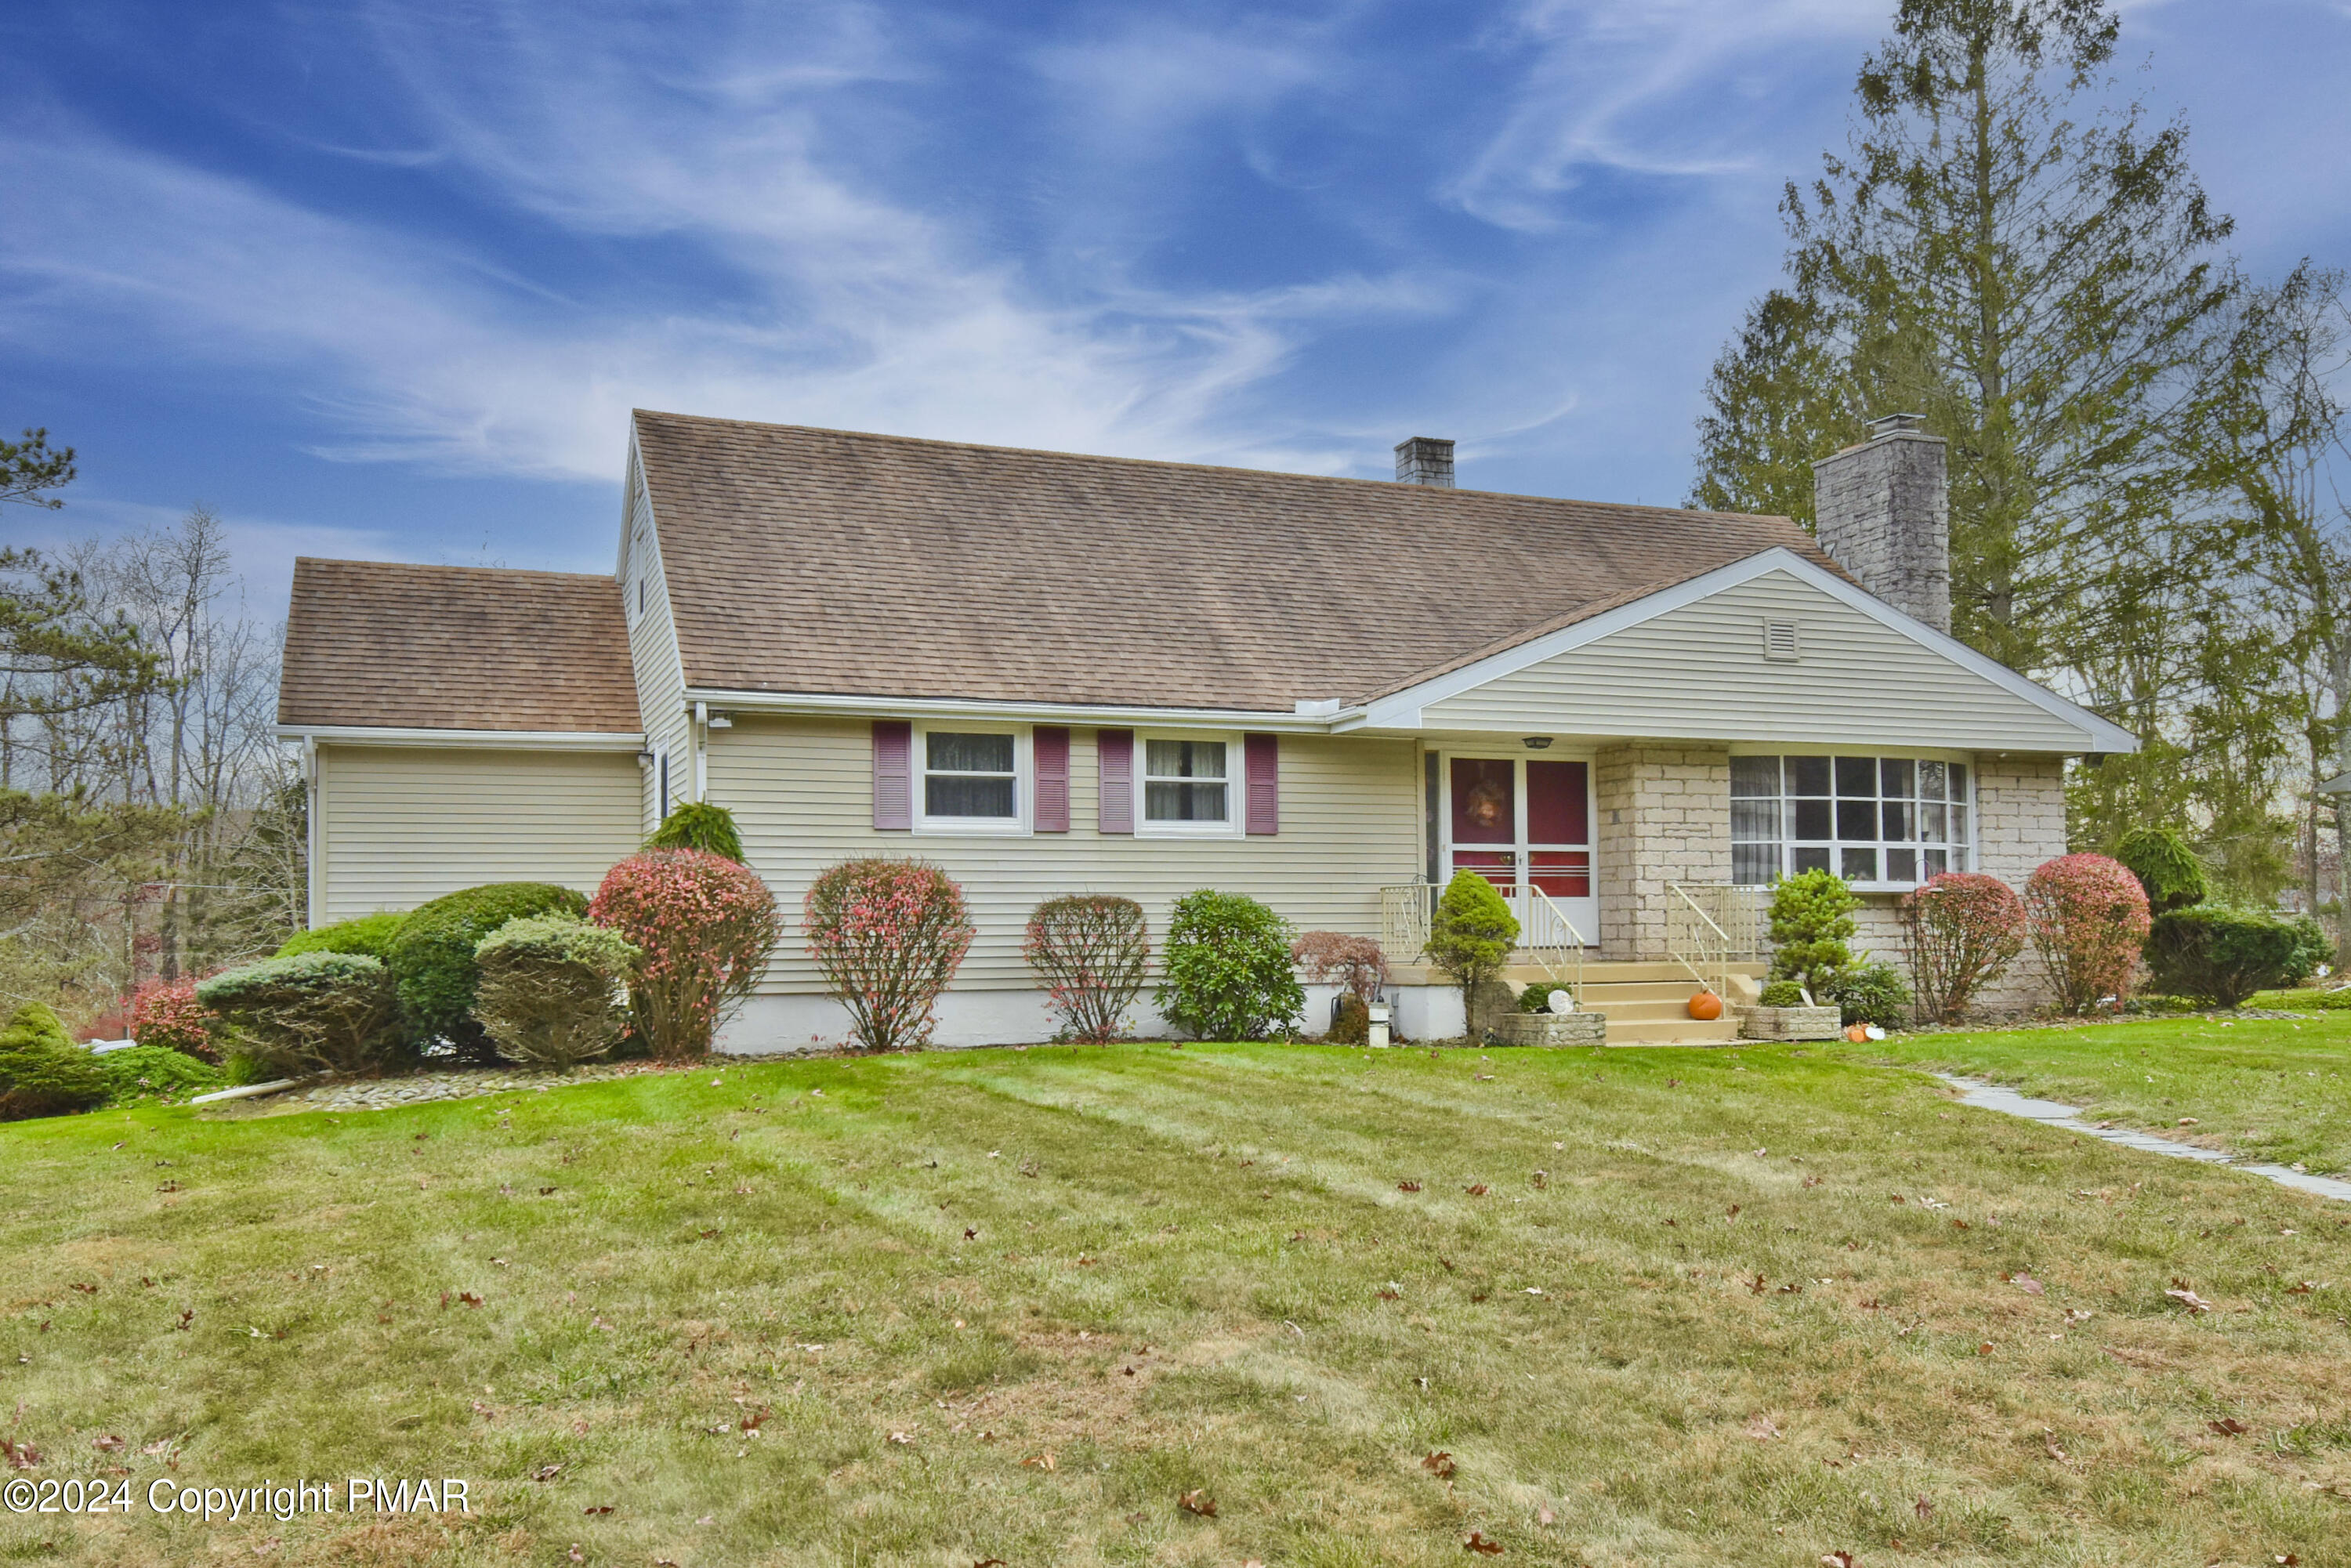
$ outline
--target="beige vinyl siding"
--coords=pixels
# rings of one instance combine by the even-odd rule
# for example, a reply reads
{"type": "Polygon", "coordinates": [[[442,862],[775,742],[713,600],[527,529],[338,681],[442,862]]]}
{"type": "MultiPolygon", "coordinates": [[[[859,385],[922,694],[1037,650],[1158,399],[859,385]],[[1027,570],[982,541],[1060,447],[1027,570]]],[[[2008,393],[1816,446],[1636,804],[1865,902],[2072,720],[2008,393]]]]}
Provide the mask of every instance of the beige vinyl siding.
{"type": "Polygon", "coordinates": [[[403,911],[463,887],[500,881],[551,881],[591,893],[612,862],[635,850],[642,837],[640,773],[632,753],[320,745],[318,751],[321,906],[312,918],[322,925],[380,910],[403,911]]]}
{"type": "MultiPolygon", "coordinates": [[[[670,761],[670,798],[673,804],[692,799],[694,767],[682,662],[655,525],[641,467],[632,450],[623,533],[629,544],[623,564],[622,585],[630,623],[631,652],[648,748],[666,749],[670,761]],[[642,577],[646,608],[641,615],[634,612],[642,577]]],[[[643,832],[649,832],[660,819],[658,763],[643,768],[641,814],[643,832]]]]}
{"type": "Polygon", "coordinates": [[[804,993],[824,988],[806,953],[798,921],[803,896],[817,871],[845,858],[867,854],[919,855],[942,866],[964,886],[978,934],[956,982],[957,989],[1019,990],[1036,984],[1019,950],[1029,913],[1043,898],[1076,892],[1123,895],[1143,904],[1155,949],[1165,934],[1172,901],[1186,892],[1208,886],[1259,897],[1299,926],[1378,936],[1380,884],[1414,880],[1419,870],[1416,742],[1373,738],[1281,737],[1279,835],[1177,841],[1098,833],[1094,731],[1073,729],[1071,758],[1071,832],[1019,837],[977,837],[875,831],[872,826],[871,724],[864,720],[780,720],[738,716],[735,727],[710,737],[710,798],[735,811],[750,862],[773,887],[787,915],[787,929],[767,989],[804,993]]]}
{"type": "Polygon", "coordinates": [[[1429,729],[1527,731],[1575,735],[2058,752],[2085,749],[2090,738],[2078,727],[1785,572],[1772,571],[1422,709],[1423,725],[1429,729]],[[1801,658],[1788,663],[1762,657],[1766,619],[1792,619],[1799,623],[1801,658]]]}

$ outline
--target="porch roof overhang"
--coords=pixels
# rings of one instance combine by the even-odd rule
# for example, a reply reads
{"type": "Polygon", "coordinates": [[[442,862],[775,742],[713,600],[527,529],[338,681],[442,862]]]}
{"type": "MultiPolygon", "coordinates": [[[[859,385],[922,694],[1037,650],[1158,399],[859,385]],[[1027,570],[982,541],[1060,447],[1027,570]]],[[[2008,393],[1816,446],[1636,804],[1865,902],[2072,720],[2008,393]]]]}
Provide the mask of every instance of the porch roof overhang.
{"type": "Polygon", "coordinates": [[[584,731],[579,732],[348,726],[280,725],[273,730],[277,739],[316,744],[562,751],[611,751],[633,753],[643,749],[646,739],[642,732],[584,731]]]}

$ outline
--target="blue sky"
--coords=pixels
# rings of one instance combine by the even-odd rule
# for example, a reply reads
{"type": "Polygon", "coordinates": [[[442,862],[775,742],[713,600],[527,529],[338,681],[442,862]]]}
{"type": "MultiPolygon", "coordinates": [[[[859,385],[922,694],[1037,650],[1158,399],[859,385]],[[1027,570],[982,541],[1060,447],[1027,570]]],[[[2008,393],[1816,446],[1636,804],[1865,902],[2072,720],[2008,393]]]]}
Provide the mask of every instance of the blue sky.
{"type": "MultiPolygon", "coordinates": [[[[1745,302],[1777,276],[1779,189],[1843,136],[1854,67],[1886,26],[1891,0],[1534,0],[1526,4],[507,4],[15,3],[0,21],[0,427],[43,423],[83,454],[66,512],[0,515],[0,530],[35,543],[170,517],[198,498],[220,509],[266,612],[298,552],[609,570],[630,406],[1096,452],[1384,476],[1393,442],[1411,433],[1457,437],[1465,485],[1670,504],[1684,495],[1702,377],[1745,302]]],[[[2303,255],[2351,263],[2351,12],[2341,0],[2175,0],[2125,8],[2125,87],[2191,122],[2193,160],[2255,274],[2276,275],[2303,255]]]]}

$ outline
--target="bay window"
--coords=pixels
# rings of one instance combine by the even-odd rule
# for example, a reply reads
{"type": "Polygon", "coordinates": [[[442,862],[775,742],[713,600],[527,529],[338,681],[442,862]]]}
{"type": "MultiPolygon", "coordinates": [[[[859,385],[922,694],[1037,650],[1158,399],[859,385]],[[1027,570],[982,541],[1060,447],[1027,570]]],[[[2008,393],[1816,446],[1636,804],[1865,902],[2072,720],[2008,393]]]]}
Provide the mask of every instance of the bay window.
{"type": "Polygon", "coordinates": [[[1732,881],[1742,885],[1765,885],[1780,877],[1816,869],[1830,870],[1857,886],[1886,888],[1916,886],[1941,872],[1971,869],[1971,800],[1968,766],[1963,762],[1912,758],[1834,755],[1737,756],[1731,759],[1732,881]]]}

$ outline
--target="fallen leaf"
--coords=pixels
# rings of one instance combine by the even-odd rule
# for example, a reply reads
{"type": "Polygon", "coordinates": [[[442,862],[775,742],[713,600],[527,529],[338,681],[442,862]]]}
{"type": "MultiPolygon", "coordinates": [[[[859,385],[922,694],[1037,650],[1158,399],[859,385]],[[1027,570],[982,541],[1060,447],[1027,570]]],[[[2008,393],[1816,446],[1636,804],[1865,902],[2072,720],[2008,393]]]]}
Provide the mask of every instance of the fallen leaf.
{"type": "Polygon", "coordinates": [[[763,1426],[764,1422],[771,1416],[772,1412],[770,1408],[763,1407],[754,1414],[743,1417],[740,1423],[740,1429],[746,1432],[756,1432],[763,1426]]]}
{"type": "Polygon", "coordinates": [[[2020,1290],[2030,1295],[2042,1295],[2045,1293],[2043,1287],[2038,1281],[2026,1274],[2019,1274],[2013,1277],[2012,1281],[2020,1290]]]}
{"type": "Polygon", "coordinates": [[[1474,1197],[1482,1197],[1488,1195],[1489,1189],[1485,1184],[1472,1184],[1465,1188],[1467,1195],[1474,1197]]]}
{"type": "Polygon", "coordinates": [[[1541,1507],[1538,1511],[1538,1524],[1544,1526],[1549,1526],[1555,1523],[1555,1516],[1552,1511],[1547,1507],[1541,1507]]]}
{"type": "Polygon", "coordinates": [[[1207,1496],[1204,1490],[1196,1490],[1182,1494],[1179,1500],[1179,1505],[1184,1511],[1199,1517],[1207,1518],[1217,1518],[1217,1506],[1214,1499],[1207,1496]]]}
{"type": "Polygon", "coordinates": [[[1482,1555],[1498,1555],[1503,1553],[1505,1549],[1502,1544],[1485,1536],[1474,1528],[1464,1540],[1464,1549],[1482,1555]]]}
{"type": "Polygon", "coordinates": [[[1935,1505],[1930,1499],[1921,1495],[1914,1504],[1914,1512],[1919,1520],[1924,1521],[1931,1517],[1935,1511],[1935,1505]]]}
{"type": "Polygon", "coordinates": [[[902,1446],[911,1446],[914,1441],[912,1435],[903,1431],[892,1431],[887,1437],[890,1442],[902,1446]]]}
{"type": "Polygon", "coordinates": [[[2213,1304],[2199,1296],[2190,1289],[2177,1288],[2167,1290],[2164,1293],[2167,1297],[2177,1301],[2195,1313],[2204,1313],[2213,1310],[2213,1304]]]}
{"type": "Polygon", "coordinates": [[[1822,1555],[1819,1561],[1828,1568],[1853,1568],[1853,1557],[1849,1552],[1839,1551],[1822,1555]]]}
{"type": "Polygon", "coordinates": [[[1802,1187],[1809,1189],[1823,1184],[1824,1178],[1817,1175],[1807,1175],[1801,1183],[1802,1187]]]}
{"type": "Polygon", "coordinates": [[[1422,1468],[1441,1479],[1448,1479],[1456,1473],[1457,1466],[1449,1451],[1431,1451],[1420,1463],[1422,1468]]]}
{"type": "Polygon", "coordinates": [[[1781,1429],[1767,1416],[1759,1414],[1750,1419],[1744,1429],[1746,1437],[1758,1440],[1776,1439],[1782,1436],[1781,1429]]]}
{"type": "Polygon", "coordinates": [[[568,1552],[568,1561],[576,1563],[583,1563],[587,1560],[575,1542],[569,1545],[568,1552]]]}
{"type": "Polygon", "coordinates": [[[554,1479],[566,1467],[561,1463],[550,1463],[539,1467],[531,1472],[531,1478],[534,1481],[543,1483],[554,1479]]]}
{"type": "Polygon", "coordinates": [[[2208,1428],[2218,1435],[2233,1437],[2242,1435],[2250,1430],[2249,1427],[2232,1417],[2225,1417],[2220,1419],[2208,1422],[2208,1428]]]}
{"type": "Polygon", "coordinates": [[[9,1439],[0,1439],[0,1451],[4,1451],[11,1469],[30,1469],[37,1467],[42,1461],[42,1455],[28,1443],[20,1444],[9,1439]]]}
{"type": "Polygon", "coordinates": [[[1057,1462],[1055,1455],[1050,1451],[1046,1451],[1024,1459],[1022,1463],[1025,1468],[1036,1468],[1050,1473],[1057,1470],[1057,1462]]]}
{"type": "Polygon", "coordinates": [[[591,1505],[584,1508],[582,1511],[584,1516],[594,1516],[611,1514],[613,1511],[612,1505],[591,1505]]]}
{"type": "Polygon", "coordinates": [[[478,1308],[485,1304],[483,1298],[470,1291],[460,1292],[457,1299],[464,1304],[475,1308],[478,1308]]]}
{"type": "Polygon", "coordinates": [[[121,1450],[127,1445],[120,1437],[109,1434],[100,1436],[93,1440],[93,1447],[99,1450],[110,1452],[121,1450]]]}

